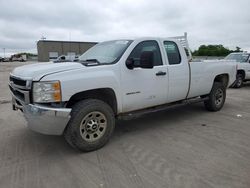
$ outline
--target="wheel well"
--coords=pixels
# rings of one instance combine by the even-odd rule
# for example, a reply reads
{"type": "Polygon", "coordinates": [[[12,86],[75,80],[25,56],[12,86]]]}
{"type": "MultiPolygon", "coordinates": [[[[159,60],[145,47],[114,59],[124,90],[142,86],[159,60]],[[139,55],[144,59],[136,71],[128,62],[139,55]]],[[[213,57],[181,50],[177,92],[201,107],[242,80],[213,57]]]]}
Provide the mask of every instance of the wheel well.
{"type": "Polygon", "coordinates": [[[103,101],[107,103],[113,110],[116,115],[117,113],[117,102],[115,94],[113,90],[109,88],[100,88],[102,89],[97,89],[89,90],[77,93],[73,95],[67,103],[66,107],[70,108],[71,107],[78,102],[85,99],[98,99],[103,101]]]}
{"type": "Polygon", "coordinates": [[[245,71],[243,70],[237,70],[237,75],[240,74],[244,77],[242,78],[245,79],[245,71]]]}
{"type": "Polygon", "coordinates": [[[228,86],[229,78],[228,74],[220,74],[222,75],[217,75],[214,80],[214,82],[218,82],[222,83],[225,88],[228,86]]]}

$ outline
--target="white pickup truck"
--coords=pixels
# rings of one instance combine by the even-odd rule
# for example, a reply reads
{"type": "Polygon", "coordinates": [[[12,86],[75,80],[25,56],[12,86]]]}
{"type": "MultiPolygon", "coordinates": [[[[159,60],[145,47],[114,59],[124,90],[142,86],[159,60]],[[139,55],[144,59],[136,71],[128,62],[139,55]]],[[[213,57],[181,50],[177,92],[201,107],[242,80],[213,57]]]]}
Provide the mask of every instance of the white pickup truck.
{"type": "Polygon", "coordinates": [[[132,40],[116,40],[99,43],[80,56],[78,63],[62,63],[58,64],[48,63],[39,63],[15,68],[11,73],[9,86],[13,97],[13,110],[21,109],[31,130],[45,134],[56,135],[63,135],[70,145],[82,151],[91,151],[102,147],[110,138],[115,126],[115,118],[123,119],[136,117],[148,113],[166,109],[171,106],[203,101],[207,110],[212,111],[218,111],[223,107],[226,96],[226,88],[236,80],[236,66],[229,63],[217,63],[189,62],[185,50],[180,42],[172,38],[139,38],[132,40]]]}
{"type": "Polygon", "coordinates": [[[245,52],[233,52],[235,53],[231,53],[227,56],[225,58],[226,61],[232,61],[236,62],[237,66],[237,77],[235,83],[234,82],[233,87],[238,88],[242,87],[244,81],[250,81],[250,54],[245,52]]]}

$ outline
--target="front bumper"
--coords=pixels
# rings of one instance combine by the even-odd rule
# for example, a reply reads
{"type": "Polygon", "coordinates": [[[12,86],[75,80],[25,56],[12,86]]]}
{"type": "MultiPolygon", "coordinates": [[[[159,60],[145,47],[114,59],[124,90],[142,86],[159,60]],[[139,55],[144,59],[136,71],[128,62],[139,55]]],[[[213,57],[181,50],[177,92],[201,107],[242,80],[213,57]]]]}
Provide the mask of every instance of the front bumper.
{"type": "Polygon", "coordinates": [[[62,135],[64,130],[65,129],[70,118],[70,114],[71,110],[70,108],[55,108],[47,107],[39,105],[25,104],[24,103],[13,96],[12,105],[13,103],[13,109],[16,110],[21,110],[27,122],[28,127],[33,131],[48,135],[62,135]]]}
{"type": "Polygon", "coordinates": [[[35,104],[30,104],[30,95],[32,84],[32,79],[25,79],[17,77],[11,74],[10,79],[9,85],[12,97],[12,105],[14,110],[21,110],[27,122],[28,127],[33,131],[49,135],[59,135],[63,134],[63,132],[70,118],[71,108],[56,108],[35,104]]]}

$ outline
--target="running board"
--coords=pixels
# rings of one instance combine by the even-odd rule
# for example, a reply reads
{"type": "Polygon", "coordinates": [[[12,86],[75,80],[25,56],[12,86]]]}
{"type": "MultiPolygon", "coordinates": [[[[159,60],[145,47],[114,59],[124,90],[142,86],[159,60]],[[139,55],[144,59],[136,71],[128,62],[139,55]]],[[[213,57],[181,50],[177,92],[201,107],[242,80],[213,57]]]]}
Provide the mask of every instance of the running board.
{"type": "Polygon", "coordinates": [[[184,105],[197,103],[208,100],[209,98],[210,97],[199,98],[201,97],[195,98],[187,99],[180,101],[175,102],[162,105],[157,106],[144,109],[140,110],[132,111],[127,113],[119,114],[117,117],[117,119],[126,120],[134,119],[147,114],[152,113],[153,113],[166,110],[175,107],[184,106],[184,105]]]}

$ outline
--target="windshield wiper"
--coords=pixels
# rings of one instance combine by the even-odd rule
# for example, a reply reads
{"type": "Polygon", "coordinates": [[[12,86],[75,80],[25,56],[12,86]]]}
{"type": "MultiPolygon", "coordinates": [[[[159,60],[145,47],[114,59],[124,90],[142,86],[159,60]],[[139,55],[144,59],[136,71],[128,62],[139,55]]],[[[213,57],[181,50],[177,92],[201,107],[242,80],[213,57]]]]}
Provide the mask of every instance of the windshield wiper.
{"type": "Polygon", "coordinates": [[[100,65],[101,63],[97,60],[99,59],[87,59],[86,60],[82,60],[78,61],[80,62],[84,65],[88,66],[95,65],[100,65]]]}
{"type": "Polygon", "coordinates": [[[101,63],[97,60],[99,59],[87,59],[84,61],[90,62],[94,62],[99,64],[101,63]]]}

